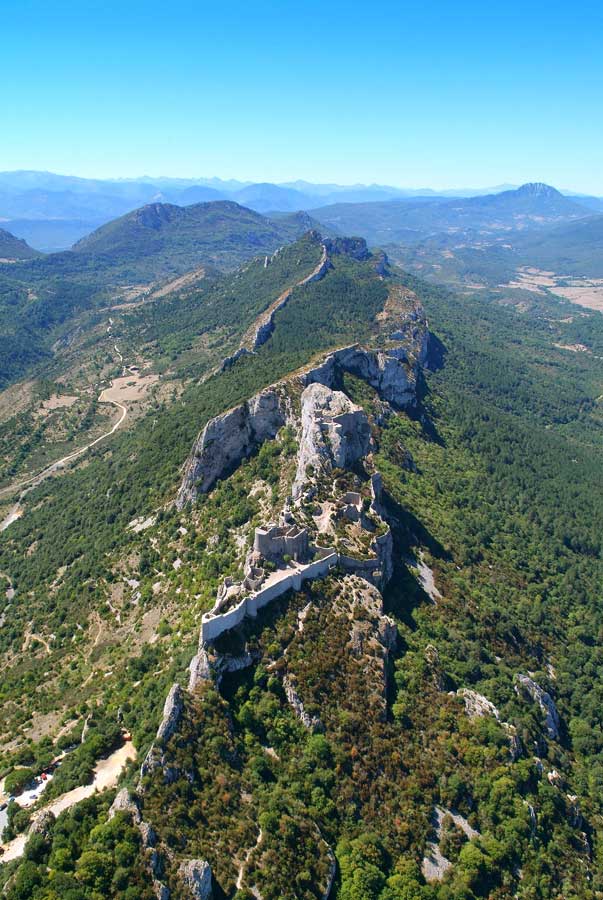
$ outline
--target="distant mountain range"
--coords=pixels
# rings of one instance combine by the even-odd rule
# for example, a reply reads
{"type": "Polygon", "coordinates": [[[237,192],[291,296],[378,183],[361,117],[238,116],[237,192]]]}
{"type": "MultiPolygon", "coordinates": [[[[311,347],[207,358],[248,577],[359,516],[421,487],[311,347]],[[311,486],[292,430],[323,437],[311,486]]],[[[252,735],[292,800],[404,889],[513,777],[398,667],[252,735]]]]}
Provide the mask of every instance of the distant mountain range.
{"type": "Polygon", "coordinates": [[[550,186],[539,183],[529,183],[517,189],[479,197],[448,199],[437,198],[428,203],[403,200],[359,204],[343,203],[317,208],[309,212],[321,223],[341,233],[358,234],[374,245],[402,242],[413,243],[440,233],[467,234],[474,239],[480,234],[490,234],[520,229],[534,229],[589,216],[592,210],[580,205],[575,198],[569,198],[550,186]]]}
{"type": "MultiPolygon", "coordinates": [[[[405,208],[409,203],[421,208],[427,205],[451,202],[451,198],[467,199],[513,192],[513,186],[503,185],[486,190],[461,189],[437,192],[431,189],[403,189],[385,185],[356,185],[318,184],[302,181],[279,184],[246,182],[213,178],[205,179],[152,178],[103,180],[81,178],[34,171],[0,172],[0,224],[13,234],[26,240],[37,249],[49,252],[66,249],[102,225],[135,209],[151,203],[166,203],[182,206],[211,201],[230,200],[261,213],[288,212],[354,204],[401,202],[405,208]]],[[[591,210],[603,210],[603,198],[574,196],[572,202],[591,210]]],[[[428,212],[418,217],[429,219],[428,212]]],[[[348,215],[354,220],[353,210],[348,215]]]]}

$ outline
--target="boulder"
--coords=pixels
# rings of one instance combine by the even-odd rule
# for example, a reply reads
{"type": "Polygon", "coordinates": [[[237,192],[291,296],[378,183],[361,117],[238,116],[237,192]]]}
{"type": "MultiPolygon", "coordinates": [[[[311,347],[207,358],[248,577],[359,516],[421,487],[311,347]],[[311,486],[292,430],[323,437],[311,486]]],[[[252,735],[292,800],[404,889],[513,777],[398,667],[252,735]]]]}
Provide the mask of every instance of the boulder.
{"type": "Polygon", "coordinates": [[[181,863],[178,870],[178,874],[180,879],[189,892],[189,896],[195,900],[209,900],[212,896],[212,874],[210,865],[206,861],[198,859],[193,859],[181,863]]]}

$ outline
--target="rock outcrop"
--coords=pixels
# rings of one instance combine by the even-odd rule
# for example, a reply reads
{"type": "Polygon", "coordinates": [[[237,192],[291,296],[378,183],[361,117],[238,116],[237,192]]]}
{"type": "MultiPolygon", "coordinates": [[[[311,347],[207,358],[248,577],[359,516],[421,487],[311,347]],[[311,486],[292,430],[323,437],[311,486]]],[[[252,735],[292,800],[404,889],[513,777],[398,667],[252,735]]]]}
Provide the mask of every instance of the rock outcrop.
{"type": "Polygon", "coordinates": [[[483,695],[471,689],[466,688],[462,688],[457,691],[457,695],[463,699],[465,706],[465,710],[469,718],[474,718],[486,716],[492,716],[499,721],[500,718],[499,711],[495,705],[483,695]]]}
{"type": "Polygon", "coordinates": [[[33,820],[29,833],[30,835],[37,834],[41,836],[45,839],[49,839],[51,835],[56,818],[55,814],[50,810],[45,810],[43,813],[33,820]]]}
{"type": "Polygon", "coordinates": [[[189,892],[190,897],[196,900],[209,900],[212,896],[212,874],[210,864],[203,860],[195,859],[182,862],[179,867],[178,872],[179,877],[185,887],[189,892]]]}
{"type": "Polygon", "coordinates": [[[549,693],[528,676],[521,674],[517,676],[517,683],[514,688],[520,697],[523,691],[535,702],[539,705],[545,717],[545,726],[548,737],[554,740],[558,740],[560,736],[560,718],[554,702],[549,693]]]}
{"type": "Polygon", "coordinates": [[[151,880],[152,887],[157,900],[169,900],[170,891],[166,884],[161,880],[163,876],[163,861],[157,847],[157,835],[153,827],[143,820],[137,800],[132,797],[128,789],[124,788],[118,792],[109,810],[108,817],[110,821],[118,813],[124,813],[131,817],[133,823],[137,828],[141,837],[141,846],[144,853],[151,880]]]}
{"type": "Polygon", "coordinates": [[[158,729],[156,740],[160,742],[166,742],[172,736],[178,725],[183,712],[184,704],[182,689],[178,683],[175,683],[170,690],[166,699],[164,706],[162,720],[158,729]]]}
{"type": "Polygon", "coordinates": [[[318,382],[335,389],[340,382],[342,373],[346,372],[355,375],[365,381],[376,390],[380,397],[393,405],[396,409],[404,409],[414,407],[416,403],[416,381],[419,359],[426,354],[427,337],[425,332],[419,340],[411,356],[406,346],[393,346],[385,350],[365,349],[358,345],[343,348],[328,355],[322,364],[301,376],[301,380],[304,385],[318,382]]]}
{"type": "Polygon", "coordinates": [[[316,732],[324,730],[323,726],[319,718],[314,716],[310,716],[305,709],[304,705],[289,676],[284,676],[283,681],[283,686],[287,700],[304,727],[313,732],[316,732]]]}
{"type": "Polygon", "coordinates": [[[297,472],[293,487],[293,498],[299,498],[310,466],[317,474],[335,468],[349,468],[358,460],[367,455],[370,446],[371,432],[367,415],[361,408],[352,403],[344,393],[332,390],[321,383],[311,383],[304,391],[301,400],[301,433],[297,472]]]}
{"type": "Polygon", "coordinates": [[[211,680],[212,677],[210,663],[205,649],[200,641],[197,654],[193,657],[189,666],[189,679],[188,690],[193,691],[202,682],[211,680]]]}
{"type": "Polygon", "coordinates": [[[275,437],[280,428],[286,423],[290,415],[286,397],[283,391],[275,387],[260,392],[248,401],[209,421],[196,441],[191,455],[186,464],[183,478],[175,504],[180,509],[188,502],[194,500],[198,493],[205,493],[213,487],[217,480],[230,472],[260,444],[275,437]]]}
{"type": "Polygon", "coordinates": [[[117,794],[109,810],[108,815],[109,820],[113,819],[116,814],[120,812],[128,814],[133,820],[135,824],[141,823],[141,817],[138,805],[129,792],[127,788],[123,788],[117,794]]]}

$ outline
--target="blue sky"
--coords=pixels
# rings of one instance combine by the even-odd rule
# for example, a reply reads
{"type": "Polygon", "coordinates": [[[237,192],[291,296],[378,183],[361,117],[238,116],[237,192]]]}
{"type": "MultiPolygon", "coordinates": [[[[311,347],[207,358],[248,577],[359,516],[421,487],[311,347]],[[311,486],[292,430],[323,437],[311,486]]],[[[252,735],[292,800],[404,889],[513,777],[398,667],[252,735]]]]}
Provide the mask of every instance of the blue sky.
{"type": "Polygon", "coordinates": [[[600,3],[480,2],[313,2],[221,2],[78,0],[12,0],[3,7],[0,37],[3,83],[0,170],[28,168],[99,177],[154,175],[235,177],[248,180],[374,182],[413,187],[483,186],[540,179],[564,188],[603,193],[603,12],[600,3]]]}

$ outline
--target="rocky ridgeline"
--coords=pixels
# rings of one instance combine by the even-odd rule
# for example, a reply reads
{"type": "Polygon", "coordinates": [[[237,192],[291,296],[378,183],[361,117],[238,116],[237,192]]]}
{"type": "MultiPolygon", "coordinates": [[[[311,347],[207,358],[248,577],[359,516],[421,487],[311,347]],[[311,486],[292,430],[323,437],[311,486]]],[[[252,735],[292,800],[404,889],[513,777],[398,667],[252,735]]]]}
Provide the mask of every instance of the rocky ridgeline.
{"type": "MultiPolygon", "coordinates": [[[[340,390],[343,373],[352,373],[372,386],[386,408],[409,409],[416,405],[416,384],[419,367],[426,360],[428,331],[422,310],[417,306],[388,324],[389,332],[383,350],[354,345],[329,353],[319,365],[261,391],[246,402],[209,421],[196,440],[185,467],[176,503],[179,509],[211,489],[218,480],[227,476],[265,441],[274,439],[285,424],[293,427],[300,445],[290,503],[283,511],[280,526],[270,524],[256,531],[255,543],[246,560],[244,581],[239,584],[227,580],[220,591],[214,609],[203,616],[198,651],[190,665],[189,692],[203,681],[219,682],[222,674],[249,666],[255,661],[248,650],[237,656],[220,655],[211,644],[213,639],[289,589],[299,590],[305,578],[322,578],[336,565],[357,581],[354,593],[365,612],[358,623],[350,608],[350,653],[363,654],[365,646],[382,648],[376,658],[384,681],[385,661],[397,635],[395,624],[384,615],[380,591],[392,574],[392,536],[383,515],[380,475],[375,471],[363,488],[365,496],[351,490],[338,497],[335,472],[349,470],[362,460],[371,472],[370,455],[373,448],[370,421],[365,411],[340,390]],[[335,538],[328,525],[310,529],[297,525],[296,518],[304,519],[328,484],[332,484],[330,499],[322,501],[328,515],[316,514],[321,522],[338,516],[370,536],[363,556],[336,551],[328,543],[335,538]],[[269,579],[261,565],[273,552],[280,559],[277,570],[269,579]],[[283,558],[290,549],[293,562],[284,563],[283,558]]],[[[169,742],[178,733],[186,705],[186,692],[176,683],[169,692],[157,736],[142,765],[136,795],[120,792],[112,810],[127,812],[140,830],[156,896],[161,900],[171,897],[164,875],[166,859],[186,896],[207,899],[213,890],[210,865],[204,860],[174,860],[170,849],[159,845],[154,829],[142,820],[146,778],[155,776],[170,782],[181,775],[170,763],[169,742]]],[[[293,678],[284,677],[283,688],[293,711],[308,729],[321,730],[321,722],[307,713],[293,678]]],[[[368,252],[363,241],[350,240],[342,248],[332,243],[322,262],[328,261],[328,252],[345,252],[363,258],[368,252]]],[[[328,896],[334,870],[333,864],[327,891],[328,896]]]]}
{"type": "MultiPolygon", "coordinates": [[[[354,345],[329,353],[322,363],[300,375],[265,389],[246,402],[210,420],[198,436],[186,464],[175,504],[180,509],[208,490],[265,441],[273,439],[284,424],[292,425],[299,432],[301,423],[293,408],[293,397],[313,384],[320,384],[332,391],[337,389],[343,373],[349,373],[362,379],[375,389],[381,398],[397,409],[409,409],[416,405],[416,381],[420,365],[426,362],[428,347],[428,330],[422,311],[413,310],[407,321],[397,323],[390,347],[383,350],[369,349],[354,345]]],[[[305,395],[306,405],[311,395],[305,395]]]]}
{"type": "MultiPolygon", "coordinates": [[[[300,281],[292,288],[286,289],[260,318],[254,326],[251,344],[253,350],[257,350],[268,340],[274,329],[274,318],[276,313],[285,307],[296,287],[300,287],[323,278],[331,266],[326,242],[322,242],[322,250],[320,262],[311,273],[300,281]]],[[[321,240],[320,236],[316,234],[316,239],[321,240]]]]}
{"type": "MultiPolygon", "coordinates": [[[[291,287],[286,289],[256,320],[243,338],[240,347],[231,355],[224,358],[220,367],[221,371],[228,369],[242,356],[256,351],[268,340],[274,330],[276,313],[287,305],[295,289],[302,287],[312,282],[322,279],[332,266],[328,253],[334,249],[332,241],[323,241],[322,236],[312,229],[309,233],[310,238],[321,245],[321,257],[319,262],[312,272],[291,287]]],[[[265,259],[264,269],[280,254],[280,248],[272,256],[265,259]]]]}

